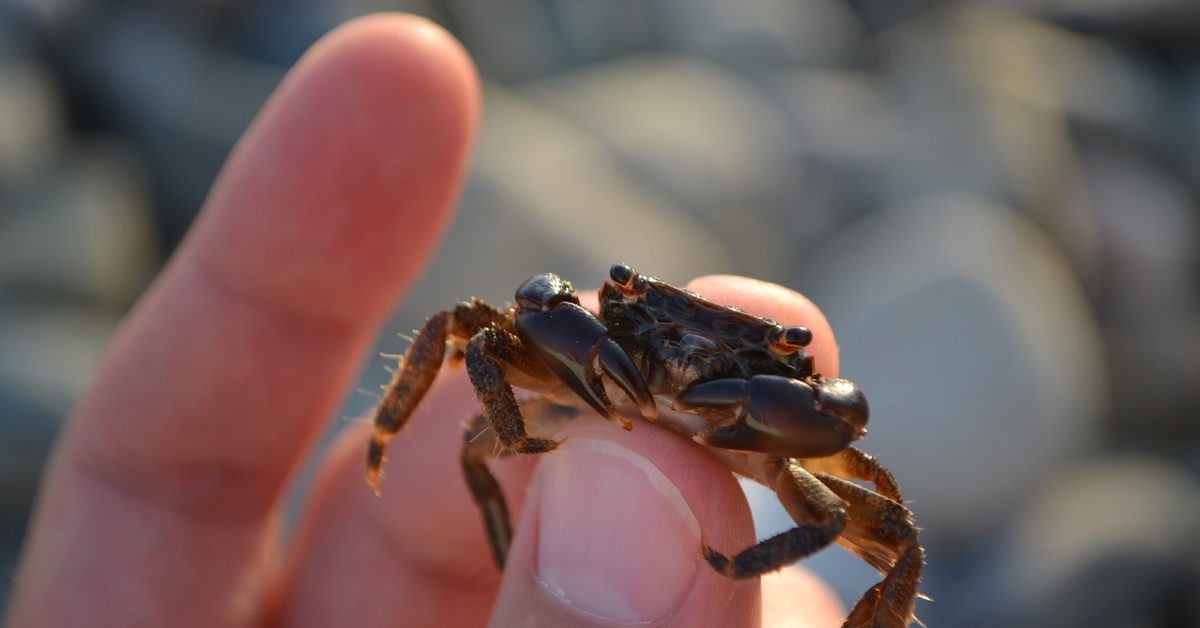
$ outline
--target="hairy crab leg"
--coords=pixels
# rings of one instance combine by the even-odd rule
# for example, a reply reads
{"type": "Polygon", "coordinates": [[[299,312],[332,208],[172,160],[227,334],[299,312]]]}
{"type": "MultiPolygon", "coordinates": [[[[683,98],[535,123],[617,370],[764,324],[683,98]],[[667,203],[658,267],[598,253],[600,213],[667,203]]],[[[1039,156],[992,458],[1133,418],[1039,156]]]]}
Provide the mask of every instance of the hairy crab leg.
{"type": "Polygon", "coordinates": [[[885,574],[884,580],[869,589],[851,611],[844,626],[848,628],[870,627],[903,628],[914,620],[914,604],[924,562],[924,553],[918,542],[918,531],[907,508],[898,502],[846,480],[822,473],[816,473],[815,477],[846,503],[850,519],[837,542],[885,574]]]}
{"type": "Polygon", "coordinates": [[[718,572],[735,579],[755,577],[787,566],[827,546],[835,540],[847,524],[848,516],[843,500],[794,460],[780,457],[766,459],[764,466],[766,482],[776,493],[785,509],[799,526],[759,542],[730,558],[706,545],[702,549],[705,559],[718,572]]]}
{"type": "Polygon", "coordinates": [[[399,361],[399,367],[393,376],[377,409],[374,418],[374,430],[366,457],[366,478],[372,489],[378,494],[386,442],[401,430],[438,375],[445,356],[447,340],[451,338],[468,339],[487,327],[511,329],[512,325],[506,313],[478,300],[474,300],[432,315],[417,333],[412,344],[399,361]]]}
{"type": "Polygon", "coordinates": [[[847,626],[907,626],[913,618],[913,602],[916,597],[925,555],[918,542],[918,531],[905,504],[893,475],[872,456],[855,448],[848,448],[832,456],[801,461],[803,466],[850,504],[851,520],[837,542],[885,574],[885,579],[867,592],[851,612],[847,626]],[[874,493],[841,478],[865,481],[875,485],[874,493]]]}
{"type": "Polygon", "coordinates": [[[471,338],[467,346],[465,358],[468,373],[483,411],[500,442],[506,448],[521,453],[542,453],[554,450],[559,443],[551,439],[530,437],[528,433],[511,385],[505,375],[511,368],[523,373],[544,372],[538,363],[532,360],[522,346],[521,340],[513,333],[495,328],[485,328],[471,338]]]}
{"type": "Polygon", "coordinates": [[[814,473],[826,473],[837,477],[854,479],[873,483],[876,492],[902,505],[905,503],[900,493],[898,485],[891,472],[882,466],[875,457],[853,447],[849,447],[831,456],[813,459],[805,459],[800,462],[804,468],[814,473]]]}
{"type": "MultiPolygon", "coordinates": [[[[481,512],[494,559],[499,568],[503,569],[513,533],[506,501],[498,483],[492,474],[488,464],[488,460],[513,454],[513,450],[500,446],[499,438],[485,415],[477,414],[464,425],[464,444],[461,461],[464,475],[473,498],[481,512]]],[[[548,434],[555,432],[564,424],[580,414],[579,409],[554,403],[542,396],[519,401],[520,414],[525,417],[531,427],[536,426],[537,430],[548,434]]]]}

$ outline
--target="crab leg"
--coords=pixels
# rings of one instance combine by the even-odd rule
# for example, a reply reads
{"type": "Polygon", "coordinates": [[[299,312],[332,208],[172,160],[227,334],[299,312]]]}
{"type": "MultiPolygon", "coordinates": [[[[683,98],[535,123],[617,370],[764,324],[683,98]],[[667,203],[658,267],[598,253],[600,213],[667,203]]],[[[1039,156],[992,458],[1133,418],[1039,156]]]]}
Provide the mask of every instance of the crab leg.
{"type": "Polygon", "coordinates": [[[764,462],[765,480],[778,495],[782,504],[798,527],[762,541],[730,558],[705,545],[702,551],[707,562],[718,572],[735,579],[755,577],[787,566],[827,546],[837,538],[847,523],[848,517],[844,501],[795,460],[773,456],[764,462]]]}
{"type": "Polygon", "coordinates": [[[505,375],[507,369],[521,365],[528,369],[537,366],[526,358],[520,340],[515,334],[495,328],[486,328],[475,335],[467,345],[465,358],[468,374],[487,419],[504,447],[520,453],[542,453],[554,450],[559,443],[549,439],[529,437],[511,386],[505,375]]]}
{"type": "MultiPolygon", "coordinates": [[[[481,512],[494,558],[498,567],[503,569],[513,533],[505,498],[498,483],[490,471],[488,461],[494,457],[502,457],[513,454],[513,450],[501,446],[496,431],[492,429],[486,415],[480,414],[470,419],[464,427],[464,444],[461,460],[464,475],[473,498],[481,512]]],[[[551,434],[564,424],[580,414],[579,409],[554,403],[543,397],[519,401],[520,413],[541,433],[551,434]]]]}
{"type": "Polygon", "coordinates": [[[875,457],[853,447],[849,447],[831,456],[813,459],[804,459],[801,464],[809,471],[815,473],[825,473],[839,477],[860,480],[872,483],[878,493],[900,504],[905,504],[892,473],[882,466],[875,457]]]}
{"type": "Polygon", "coordinates": [[[412,344],[401,359],[374,417],[374,430],[366,458],[366,475],[369,485],[378,493],[385,448],[388,440],[401,430],[438,375],[442,365],[448,338],[468,339],[486,327],[510,328],[511,324],[503,312],[478,300],[468,303],[460,303],[455,308],[439,312],[431,316],[417,333],[412,344]]]}
{"type": "Polygon", "coordinates": [[[870,627],[903,628],[914,620],[913,609],[924,561],[924,553],[918,542],[918,531],[907,508],[895,501],[846,480],[817,472],[814,476],[845,502],[850,519],[837,542],[885,574],[884,580],[869,589],[851,611],[844,625],[848,628],[870,627]]]}

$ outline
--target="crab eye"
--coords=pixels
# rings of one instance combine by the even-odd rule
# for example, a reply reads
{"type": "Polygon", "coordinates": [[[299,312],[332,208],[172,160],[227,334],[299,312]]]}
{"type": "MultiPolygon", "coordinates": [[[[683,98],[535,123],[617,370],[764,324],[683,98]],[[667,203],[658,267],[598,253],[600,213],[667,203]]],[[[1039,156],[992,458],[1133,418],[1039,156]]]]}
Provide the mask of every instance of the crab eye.
{"type": "Polygon", "coordinates": [[[808,345],[812,340],[812,333],[808,328],[799,326],[792,326],[785,329],[784,341],[789,345],[802,347],[808,345]]]}
{"type": "Polygon", "coordinates": [[[775,351],[782,354],[790,354],[809,344],[812,339],[811,331],[807,328],[799,326],[793,326],[785,327],[778,326],[770,333],[770,340],[775,351]]]}
{"type": "Polygon", "coordinates": [[[625,287],[630,287],[637,273],[629,266],[623,263],[617,263],[612,266],[610,270],[610,276],[613,281],[625,287]]]}

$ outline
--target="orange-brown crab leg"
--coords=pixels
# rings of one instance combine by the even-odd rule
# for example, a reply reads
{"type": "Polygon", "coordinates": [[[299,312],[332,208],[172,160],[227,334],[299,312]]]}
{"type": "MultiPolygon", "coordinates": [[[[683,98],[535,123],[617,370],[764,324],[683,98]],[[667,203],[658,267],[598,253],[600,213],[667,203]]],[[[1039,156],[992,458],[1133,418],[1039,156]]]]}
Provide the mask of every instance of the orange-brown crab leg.
{"type": "Polygon", "coordinates": [[[886,575],[884,580],[870,589],[854,607],[843,626],[847,628],[905,628],[913,619],[913,607],[924,561],[924,553],[918,542],[918,531],[907,508],[899,500],[899,493],[892,475],[868,455],[854,448],[826,458],[810,460],[771,458],[764,464],[765,480],[778,495],[783,506],[799,527],[762,541],[730,558],[707,546],[703,548],[704,557],[715,570],[731,578],[750,578],[779,569],[815,552],[836,541],[886,575]],[[831,473],[875,483],[878,493],[835,476],[831,473]]]}
{"type": "Polygon", "coordinates": [[[890,471],[880,465],[875,457],[853,447],[849,447],[835,454],[824,458],[806,459],[801,461],[802,466],[809,471],[815,473],[820,472],[839,477],[860,480],[872,483],[876,492],[900,504],[906,503],[900,493],[898,485],[890,471]]]}
{"type": "Polygon", "coordinates": [[[886,575],[884,579],[867,591],[851,611],[843,628],[883,627],[888,628],[904,628],[914,621],[914,604],[924,562],[924,553],[918,542],[918,531],[907,508],[898,502],[846,480],[817,472],[816,477],[847,504],[850,520],[836,541],[886,575]]]}
{"type": "MultiPolygon", "coordinates": [[[[464,429],[464,445],[461,462],[465,478],[473,498],[481,512],[495,561],[499,568],[503,569],[513,533],[506,501],[498,483],[492,475],[488,462],[491,458],[506,456],[514,453],[512,449],[500,446],[500,441],[485,415],[479,414],[467,422],[464,429]]],[[[553,434],[563,425],[580,414],[580,409],[556,404],[543,397],[519,401],[520,413],[538,434],[553,434]]]]}
{"type": "Polygon", "coordinates": [[[836,541],[886,575],[885,579],[867,592],[850,613],[845,626],[879,626],[898,627],[907,626],[914,619],[913,607],[924,561],[924,553],[918,542],[918,529],[913,522],[893,475],[872,456],[854,448],[848,448],[836,454],[825,458],[802,460],[801,464],[847,503],[851,521],[836,541]],[[873,492],[841,478],[870,482],[876,488],[873,492]]]}
{"type": "Polygon", "coordinates": [[[511,385],[505,376],[507,369],[514,368],[523,373],[535,373],[545,377],[549,376],[523,349],[520,339],[513,333],[496,328],[485,328],[474,336],[467,345],[465,359],[468,373],[486,418],[504,447],[519,453],[543,453],[554,450],[559,443],[551,439],[530,437],[527,433],[525,423],[511,385]]]}
{"type": "Polygon", "coordinates": [[[385,448],[388,440],[403,428],[408,419],[438,375],[444,359],[447,340],[452,337],[467,340],[486,327],[511,328],[511,323],[505,313],[478,300],[467,303],[460,303],[455,308],[439,312],[431,316],[417,333],[412,344],[401,359],[398,368],[387,388],[374,417],[374,430],[366,457],[366,477],[370,486],[378,493],[385,448]]]}

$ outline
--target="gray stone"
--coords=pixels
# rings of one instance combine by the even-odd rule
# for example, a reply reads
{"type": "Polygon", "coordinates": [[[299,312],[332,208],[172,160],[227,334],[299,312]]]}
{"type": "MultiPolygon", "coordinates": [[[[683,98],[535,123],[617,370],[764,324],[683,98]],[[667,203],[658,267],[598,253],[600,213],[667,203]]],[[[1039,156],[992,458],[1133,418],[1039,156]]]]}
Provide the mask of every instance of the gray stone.
{"type": "Polygon", "coordinates": [[[998,563],[988,582],[1002,602],[986,626],[1055,626],[1064,628],[1104,626],[1196,625],[1200,619],[1194,599],[1200,568],[1196,531],[1200,526],[1200,486],[1194,476],[1177,466],[1152,456],[1131,455],[1090,460],[1043,480],[1008,531],[997,552],[998,563]]]}
{"type": "Polygon", "coordinates": [[[657,7],[663,17],[663,42],[668,48],[720,60],[745,67],[782,64],[841,65],[856,59],[863,34],[859,22],[847,3],[830,0],[745,0],[741,2],[724,2],[720,0],[659,0],[657,7]]]}
{"type": "Polygon", "coordinates": [[[644,186],[688,211],[670,218],[674,225],[661,225],[659,235],[671,240],[666,231],[694,230],[698,224],[719,235],[726,250],[736,253],[737,266],[722,270],[775,277],[794,249],[780,214],[803,198],[794,136],[780,110],[756,87],[721,67],[698,59],[669,55],[637,55],[568,75],[522,84],[521,92],[582,128],[612,154],[629,185],[644,186]]]}
{"type": "Polygon", "coordinates": [[[52,292],[112,306],[126,306],[148,279],[159,254],[144,171],[128,145],[121,141],[98,139],[78,143],[37,177],[25,183],[19,193],[0,198],[0,286],[52,292]]]}
{"type": "Polygon", "coordinates": [[[1195,269],[1200,267],[1200,209],[1192,191],[1145,155],[1116,146],[1095,143],[1080,155],[1087,195],[1107,255],[1101,278],[1102,313],[1108,324],[1107,339],[1122,384],[1113,390],[1116,403],[1116,425],[1126,434],[1146,440],[1169,441],[1180,434],[1198,435],[1194,409],[1200,407],[1200,389],[1196,384],[1196,374],[1200,373],[1200,289],[1195,282],[1195,269]]]}
{"type": "Polygon", "coordinates": [[[282,77],[285,69],[248,61],[207,44],[197,26],[159,7],[113,7],[104,8],[71,42],[70,66],[93,101],[88,104],[107,117],[106,123],[139,145],[151,172],[159,223],[170,246],[180,239],[204,200],[229,150],[282,77]]]}
{"type": "Polygon", "coordinates": [[[16,186],[48,165],[66,141],[66,111],[59,85],[46,66],[36,61],[26,60],[8,62],[0,61],[0,157],[0,190],[16,186]]]}
{"type": "Polygon", "coordinates": [[[1078,24],[1107,33],[1171,43],[1194,44],[1196,29],[1200,24],[1200,6],[1191,0],[974,0],[979,4],[987,4],[1017,9],[1048,20],[1078,24]]]}

